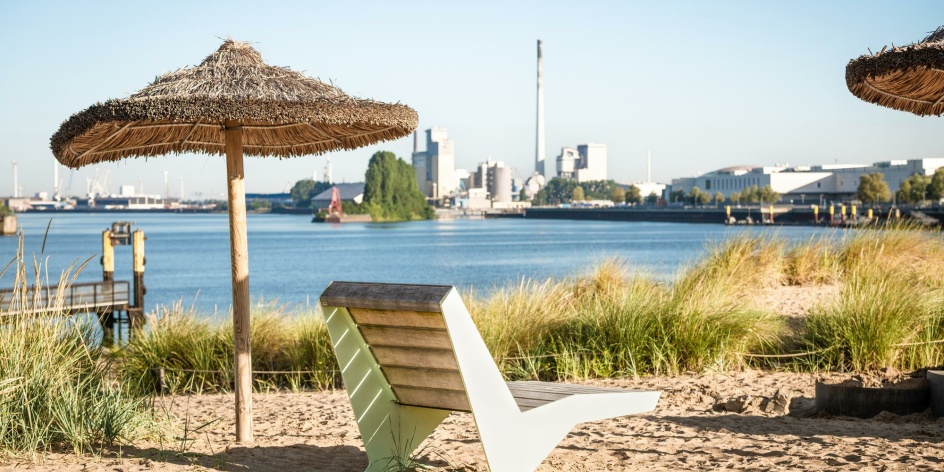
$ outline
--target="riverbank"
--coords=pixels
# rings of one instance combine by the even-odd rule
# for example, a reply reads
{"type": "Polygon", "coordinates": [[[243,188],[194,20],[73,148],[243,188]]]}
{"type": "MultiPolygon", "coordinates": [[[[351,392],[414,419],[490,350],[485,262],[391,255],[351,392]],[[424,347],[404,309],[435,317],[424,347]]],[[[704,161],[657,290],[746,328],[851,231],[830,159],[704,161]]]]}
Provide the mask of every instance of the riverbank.
{"type": "MultiPolygon", "coordinates": [[[[900,215],[901,221],[938,226],[944,218],[944,211],[938,208],[917,210],[907,209],[896,213],[887,209],[875,209],[871,220],[866,219],[868,209],[858,208],[857,218],[852,218],[851,207],[844,209],[849,213],[844,216],[840,214],[840,207],[834,207],[834,218],[830,218],[828,207],[819,209],[818,214],[809,206],[774,206],[772,219],[769,207],[731,207],[729,217],[739,224],[774,225],[835,226],[853,227],[871,225],[882,225],[897,221],[900,215]]],[[[729,224],[728,210],[722,206],[714,208],[662,208],[640,207],[588,208],[556,208],[546,207],[530,208],[515,214],[496,214],[492,217],[520,217],[532,219],[547,219],[677,223],[720,224],[729,224]]]]}

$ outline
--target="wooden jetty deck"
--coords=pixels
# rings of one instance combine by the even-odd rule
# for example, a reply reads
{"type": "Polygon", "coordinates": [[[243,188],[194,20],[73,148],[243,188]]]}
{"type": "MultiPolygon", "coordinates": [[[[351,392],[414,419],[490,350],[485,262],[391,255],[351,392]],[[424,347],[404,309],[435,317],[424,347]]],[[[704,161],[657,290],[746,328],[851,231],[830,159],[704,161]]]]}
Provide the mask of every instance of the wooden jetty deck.
{"type": "Polygon", "coordinates": [[[104,281],[100,282],[77,283],[62,287],[56,286],[40,287],[37,291],[36,287],[28,287],[25,296],[25,305],[23,296],[14,297],[14,289],[0,289],[0,316],[8,316],[17,314],[28,315],[93,313],[100,315],[116,312],[129,312],[132,307],[131,302],[132,295],[130,283],[126,281],[104,281]]]}

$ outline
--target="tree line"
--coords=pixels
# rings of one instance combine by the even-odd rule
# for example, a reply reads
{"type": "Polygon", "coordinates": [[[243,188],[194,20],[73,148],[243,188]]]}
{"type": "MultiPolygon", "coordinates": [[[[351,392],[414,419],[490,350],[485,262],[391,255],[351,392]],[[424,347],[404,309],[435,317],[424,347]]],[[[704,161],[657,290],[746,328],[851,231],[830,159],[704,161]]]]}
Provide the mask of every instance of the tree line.
{"type": "MultiPolygon", "coordinates": [[[[532,200],[533,205],[551,205],[572,203],[588,200],[609,200],[616,204],[625,203],[629,205],[656,204],[661,197],[653,192],[644,197],[639,187],[631,184],[626,190],[619,186],[612,180],[604,180],[580,182],[570,179],[555,177],[548,182],[546,186],[537,193],[532,200]]],[[[697,186],[687,193],[683,190],[677,190],[670,193],[668,201],[695,205],[706,205],[713,202],[719,204],[728,200],[734,203],[758,203],[779,201],[781,195],[768,186],[760,188],[754,185],[726,198],[722,192],[709,193],[702,190],[697,186]]]]}
{"type": "MultiPolygon", "coordinates": [[[[940,201],[944,196],[944,168],[938,168],[931,177],[916,173],[911,175],[902,182],[899,189],[894,195],[895,202],[907,204],[918,204],[930,200],[940,201]]],[[[856,195],[859,200],[866,204],[886,203],[892,200],[893,196],[882,173],[862,174],[856,195]]]]}

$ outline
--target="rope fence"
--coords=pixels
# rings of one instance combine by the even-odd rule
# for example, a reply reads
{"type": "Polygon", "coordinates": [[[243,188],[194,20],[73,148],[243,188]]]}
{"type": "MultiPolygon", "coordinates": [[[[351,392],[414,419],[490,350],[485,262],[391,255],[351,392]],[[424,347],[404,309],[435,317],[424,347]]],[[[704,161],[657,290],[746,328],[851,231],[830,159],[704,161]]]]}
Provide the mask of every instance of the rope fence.
{"type": "MultiPolygon", "coordinates": [[[[162,367],[151,368],[156,390],[160,393],[166,390],[166,372],[227,375],[229,371],[219,370],[173,368],[162,367]]],[[[772,359],[781,359],[796,358],[826,353],[841,346],[836,345],[816,350],[796,353],[776,354],[735,353],[738,355],[751,358],[772,359]]],[[[337,369],[324,369],[320,370],[254,370],[251,374],[274,375],[295,375],[336,374],[341,372],[337,369]]],[[[509,361],[527,361],[541,359],[557,358],[567,354],[561,353],[557,354],[550,354],[530,356],[501,357],[494,360],[498,363],[509,361]]],[[[944,339],[895,344],[891,347],[910,347],[924,345],[940,344],[944,343],[944,339]]]]}
{"type": "Polygon", "coordinates": [[[795,358],[824,353],[836,348],[839,346],[832,346],[814,351],[809,351],[797,353],[781,354],[765,354],[743,353],[738,353],[739,355],[747,357],[758,358],[795,358]]]}

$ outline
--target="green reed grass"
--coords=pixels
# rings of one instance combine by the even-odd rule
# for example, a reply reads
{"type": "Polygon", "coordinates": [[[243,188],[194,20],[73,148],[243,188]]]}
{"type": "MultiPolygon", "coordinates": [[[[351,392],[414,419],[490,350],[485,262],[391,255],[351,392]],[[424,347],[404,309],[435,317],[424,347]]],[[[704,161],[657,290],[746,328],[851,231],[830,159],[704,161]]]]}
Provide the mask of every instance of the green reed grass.
{"type": "Polygon", "coordinates": [[[786,249],[785,253],[784,280],[786,284],[795,286],[812,285],[831,285],[839,282],[842,275],[842,267],[840,261],[840,244],[823,236],[821,236],[786,249]]]}
{"type": "MultiPolygon", "coordinates": [[[[510,377],[560,380],[628,376],[650,373],[676,373],[681,371],[732,368],[746,364],[745,354],[766,344],[775,342],[780,328],[779,320],[751,308],[737,290],[720,290],[715,283],[706,283],[701,277],[709,268],[697,267],[698,274],[684,274],[687,283],[666,286],[641,277],[628,277],[619,262],[610,260],[599,263],[594,272],[569,282],[542,285],[543,291],[531,291],[529,283],[520,283],[515,290],[506,289],[501,300],[527,300],[524,305],[538,312],[523,322],[510,324],[517,329],[506,330],[503,345],[519,347],[511,359],[501,357],[509,351],[493,350],[505,374],[510,377]]],[[[474,310],[473,315],[481,331],[488,332],[494,320],[500,319],[505,305],[482,304],[482,310],[474,310]]]]}
{"type": "MultiPolygon", "coordinates": [[[[944,315],[940,298],[944,287],[936,273],[944,262],[944,247],[937,233],[903,229],[862,231],[845,238],[821,237],[790,246],[777,236],[754,236],[743,234],[708,246],[704,259],[679,273],[674,283],[662,283],[638,274],[628,274],[622,260],[601,260],[585,275],[540,281],[525,279],[496,289],[486,297],[466,292],[463,297],[477,326],[503,374],[508,378],[562,380],[737,369],[750,365],[772,367],[776,365],[756,361],[754,354],[781,353],[785,345],[798,344],[816,352],[775,366],[806,369],[860,369],[940,363],[944,358],[944,343],[929,342],[944,338],[944,315]],[[783,285],[820,285],[840,285],[840,295],[813,310],[801,339],[786,330],[783,318],[757,302],[760,291],[783,285]]],[[[151,317],[148,331],[134,339],[125,351],[123,375],[142,390],[153,388],[151,370],[162,365],[171,392],[215,392],[232,388],[232,335],[229,321],[212,322],[176,306],[151,317]]],[[[255,371],[305,371],[309,374],[255,374],[255,388],[327,388],[341,385],[324,325],[317,314],[292,315],[276,305],[261,305],[253,310],[253,367],[255,371]]]]}
{"type": "MultiPolygon", "coordinates": [[[[233,384],[233,336],[231,323],[227,320],[211,320],[184,309],[179,303],[148,316],[148,329],[132,337],[122,354],[121,372],[123,379],[139,391],[149,392],[155,389],[154,371],[163,367],[167,393],[205,393],[230,391],[233,384]]],[[[305,388],[332,388],[340,385],[340,378],[325,324],[317,312],[289,313],[285,307],[270,303],[255,305],[251,311],[252,358],[254,375],[253,388],[260,391],[278,388],[297,390],[305,388]]]]}
{"type": "Polygon", "coordinates": [[[892,231],[870,231],[858,233],[844,242],[838,255],[842,272],[840,297],[816,308],[807,320],[807,344],[811,349],[825,351],[809,359],[814,368],[838,370],[864,370],[885,368],[912,369],[937,365],[944,361],[944,344],[937,341],[944,339],[944,283],[939,273],[944,264],[944,246],[940,233],[903,228],[892,231]]]}
{"type": "MultiPolygon", "coordinates": [[[[41,300],[38,291],[28,287],[27,266],[21,234],[16,260],[6,267],[13,268],[13,313],[31,312],[31,315],[0,313],[0,459],[24,458],[55,449],[70,448],[77,452],[91,452],[120,441],[129,441],[155,431],[155,422],[148,408],[147,399],[130,393],[110,377],[111,362],[106,351],[93,345],[91,326],[63,316],[61,292],[50,300],[41,300]]],[[[34,288],[42,286],[46,280],[42,265],[34,257],[32,263],[34,288]]],[[[67,286],[79,270],[72,267],[59,277],[60,288],[67,286]]]]}

